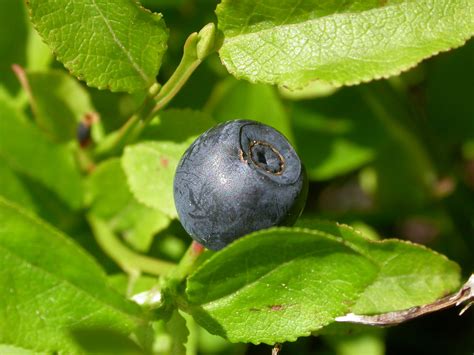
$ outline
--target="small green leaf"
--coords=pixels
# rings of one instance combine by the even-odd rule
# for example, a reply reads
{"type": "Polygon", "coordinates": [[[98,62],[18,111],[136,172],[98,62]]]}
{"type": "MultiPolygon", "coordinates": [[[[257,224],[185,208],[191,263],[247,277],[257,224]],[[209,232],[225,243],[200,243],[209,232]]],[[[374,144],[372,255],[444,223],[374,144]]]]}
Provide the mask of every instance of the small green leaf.
{"type": "Polygon", "coordinates": [[[224,337],[233,342],[273,343],[294,340],[298,337],[308,335],[334,321],[338,314],[354,312],[375,313],[401,309],[430,302],[454,290],[459,284],[459,267],[448,259],[421,246],[394,240],[380,242],[367,240],[352,229],[329,223],[313,223],[314,230],[293,228],[271,229],[255,233],[239,240],[210,257],[196,272],[189,277],[186,291],[189,303],[187,310],[210,332],[224,337]]]}
{"type": "Polygon", "coordinates": [[[75,138],[77,126],[85,114],[94,112],[89,96],[86,90],[75,80],[62,71],[56,70],[52,70],[47,72],[35,72],[27,71],[27,77],[29,84],[31,96],[31,104],[33,112],[37,121],[38,125],[57,141],[64,142],[75,138]]]}
{"type": "Polygon", "coordinates": [[[65,146],[51,143],[37,127],[30,122],[14,107],[4,99],[0,98],[0,156],[16,170],[23,173],[40,182],[53,191],[72,208],[79,208],[82,203],[82,181],[71,151],[65,146]]]}
{"type": "Polygon", "coordinates": [[[153,120],[151,125],[144,134],[144,139],[159,141],[145,142],[126,147],[122,160],[122,165],[125,172],[130,189],[138,201],[150,207],[160,211],[171,218],[177,218],[177,213],[174,205],[173,188],[173,181],[178,162],[187,148],[196,137],[214,125],[212,118],[206,114],[198,111],[173,109],[162,112],[153,120]]]}
{"type": "Polygon", "coordinates": [[[147,11],[131,0],[117,0],[112,3],[102,0],[81,0],[72,2],[68,0],[29,0],[29,6],[32,21],[39,33],[64,65],[78,78],[85,81],[91,86],[114,91],[124,91],[131,92],[148,88],[155,80],[166,46],[168,32],[161,15],[147,11]]]}
{"type": "Polygon", "coordinates": [[[123,171],[120,165],[120,160],[117,158],[107,160],[97,166],[87,179],[85,185],[87,193],[86,202],[90,209],[91,213],[100,218],[108,220],[112,218],[120,212],[129,202],[132,196],[126,184],[126,179],[123,171]]]}
{"type": "Polygon", "coordinates": [[[172,337],[172,342],[169,351],[170,354],[182,355],[186,355],[186,350],[185,345],[187,341],[189,335],[189,331],[186,324],[186,321],[176,308],[173,312],[171,317],[165,326],[166,329],[172,337]]]}
{"type": "Polygon", "coordinates": [[[111,159],[99,165],[89,177],[86,183],[88,193],[87,200],[92,214],[107,221],[113,231],[121,234],[125,240],[137,250],[142,251],[148,251],[155,234],[169,225],[170,221],[168,217],[158,210],[150,208],[138,202],[129,190],[125,174],[120,164],[120,159],[111,159]]]}
{"type": "Polygon", "coordinates": [[[178,144],[166,141],[157,142],[146,142],[127,147],[122,158],[122,165],[127,177],[130,189],[138,201],[152,208],[159,210],[171,218],[177,218],[177,213],[174,205],[173,188],[173,182],[174,176],[178,163],[188,144],[178,144]]]}
{"type": "Polygon", "coordinates": [[[230,73],[239,78],[243,78],[252,82],[262,82],[294,88],[303,87],[315,79],[341,85],[354,84],[397,74],[415,65],[422,60],[443,51],[460,46],[474,34],[474,3],[470,0],[397,0],[379,1],[357,0],[334,2],[287,0],[275,4],[273,0],[224,0],[217,8],[218,23],[225,36],[224,43],[220,50],[220,56],[230,73]]]}
{"type": "Polygon", "coordinates": [[[0,343],[39,352],[77,353],[78,349],[69,334],[73,329],[94,328],[107,329],[127,335],[146,321],[138,306],[128,301],[110,288],[107,284],[106,275],[94,260],[68,238],[48,225],[5,200],[0,199],[0,291],[2,295],[0,299],[0,343]]]}

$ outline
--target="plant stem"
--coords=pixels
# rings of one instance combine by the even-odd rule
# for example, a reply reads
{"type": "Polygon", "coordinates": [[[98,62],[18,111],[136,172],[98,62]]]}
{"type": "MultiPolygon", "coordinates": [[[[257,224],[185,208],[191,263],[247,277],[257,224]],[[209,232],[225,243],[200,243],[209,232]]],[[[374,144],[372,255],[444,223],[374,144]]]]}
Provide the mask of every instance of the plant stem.
{"type": "Polygon", "coordinates": [[[181,259],[180,262],[168,276],[163,279],[160,289],[165,298],[171,299],[172,301],[179,309],[186,310],[188,306],[186,299],[181,291],[181,286],[186,277],[190,275],[197,265],[196,262],[205,249],[202,245],[194,241],[193,241],[181,259]]]}
{"type": "Polygon", "coordinates": [[[178,66],[172,75],[165,84],[161,88],[157,82],[150,88],[147,96],[143,104],[136,114],[130,117],[124,125],[118,131],[111,134],[96,150],[96,155],[101,156],[106,156],[113,155],[120,152],[126,144],[136,140],[158,111],[162,109],[172,100],[185,84],[192,74],[201,63],[205,57],[215,52],[220,46],[223,41],[212,22],[202,28],[199,33],[192,33],[187,39],[184,46],[182,58],[178,66]]]}
{"type": "Polygon", "coordinates": [[[168,262],[141,255],[134,252],[121,243],[118,239],[106,224],[105,222],[89,214],[87,218],[92,228],[95,237],[98,243],[107,255],[113,259],[121,268],[129,274],[134,275],[138,272],[144,272],[158,276],[171,274],[169,273],[176,268],[176,265],[168,262]]]}
{"type": "Polygon", "coordinates": [[[101,157],[107,157],[119,153],[127,143],[129,143],[132,137],[132,133],[138,124],[151,114],[154,104],[153,97],[147,96],[144,101],[139,110],[129,118],[121,128],[107,137],[95,150],[95,155],[101,157]]]}
{"type": "Polygon", "coordinates": [[[163,109],[176,95],[181,89],[202,61],[198,57],[196,51],[197,44],[199,40],[198,33],[192,33],[185,42],[183,56],[177,68],[169,79],[154,98],[155,104],[147,116],[136,125],[133,135],[133,139],[137,138],[159,110],[163,109]]]}
{"type": "Polygon", "coordinates": [[[204,246],[194,241],[193,241],[181,259],[178,265],[170,276],[174,280],[180,282],[186,278],[196,267],[196,262],[199,257],[205,250],[204,246]]]}

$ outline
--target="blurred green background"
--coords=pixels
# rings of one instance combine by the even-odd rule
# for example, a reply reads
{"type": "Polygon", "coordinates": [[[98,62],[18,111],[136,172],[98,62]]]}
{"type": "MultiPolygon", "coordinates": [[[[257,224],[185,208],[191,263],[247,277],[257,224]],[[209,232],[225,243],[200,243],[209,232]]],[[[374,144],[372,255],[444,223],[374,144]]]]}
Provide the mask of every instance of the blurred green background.
{"type": "MultiPolygon", "coordinates": [[[[329,219],[353,225],[376,238],[395,237],[423,244],[446,255],[460,264],[467,277],[474,267],[474,44],[472,40],[463,47],[427,60],[415,68],[397,77],[352,87],[336,88],[317,83],[299,92],[291,92],[273,87],[239,81],[230,76],[215,54],[203,63],[168,108],[187,108],[204,111],[217,121],[241,118],[262,121],[280,130],[294,143],[308,171],[311,180],[308,202],[302,218],[329,219]]],[[[456,309],[428,316],[390,329],[349,329],[346,336],[326,334],[319,337],[303,338],[294,343],[284,344],[282,354],[472,354],[474,350],[474,313],[472,309],[460,318],[456,309]]],[[[31,70],[30,84],[41,91],[41,73],[65,69],[55,61],[29,24],[23,2],[18,0],[4,0],[0,5],[0,95],[6,95],[31,118],[32,113],[28,98],[11,69],[13,63],[31,70]]],[[[117,267],[98,247],[81,212],[75,211],[58,199],[47,186],[31,178],[0,154],[0,194],[9,197],[17,193],[7,179],[14,174],[26,189],[29,202],[36,213],[71,236],[96,257],[106,269],[119,290],[123,290],[125,283],[117,267]]],[[[142,0],[143,6],[163,14],[170,31],[169,47],[158,80],[163,83],[170,76],[181,57],[183,43],[187,36],[209,22],[216,21],[214,11],[217,1],[201,0],[142,0]]],[[[89,94],[92,105],[98,113],[106,134],[119,128],[140,103],[140,95],[114,94],[81,85],[89,94]]],[[[191,334],[188,347],[201,354],[270,354],[271,348],[264,345],[231,344],[200,329],[192,320],[188,319],[191,334]]],[[[177,261],[190,241],[178,222],[174,221],[156,235],[147,254],[177,261]]],[[[62,126],[45,128],[69,132],[69,139],[74,136],[75,123],[74,119],[62,126]]],[[[163,329],[163,345],[169,340],[169,330],[163,329]]]]}

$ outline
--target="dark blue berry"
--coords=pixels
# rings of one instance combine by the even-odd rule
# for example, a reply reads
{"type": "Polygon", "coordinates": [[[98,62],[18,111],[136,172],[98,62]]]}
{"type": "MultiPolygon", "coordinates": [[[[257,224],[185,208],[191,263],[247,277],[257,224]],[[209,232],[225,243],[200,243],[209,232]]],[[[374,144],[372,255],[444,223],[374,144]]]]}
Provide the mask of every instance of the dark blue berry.
{"type": "Polygon", "coordinates": [[[91,143],[91,126],[88,124],[84,122],[80,122],[77,127],[76,132],[76,138],[80,145],[83,148],[87,146],[91,143]]]}
{"type": "Polygon", "coordinates": [[[203,134],[187,149],[178,165],[174,181],[174,199],[180,220],[186,231],[198,242],[211,250],[219,250],[238,238],[251,232],[273,226],[294,224],[303,209],[307,192],[307,183],[304,168],[294,149],[283,135],[271,127],[257,122],[245,120],[235,120],[218,125],[203,134]]]}

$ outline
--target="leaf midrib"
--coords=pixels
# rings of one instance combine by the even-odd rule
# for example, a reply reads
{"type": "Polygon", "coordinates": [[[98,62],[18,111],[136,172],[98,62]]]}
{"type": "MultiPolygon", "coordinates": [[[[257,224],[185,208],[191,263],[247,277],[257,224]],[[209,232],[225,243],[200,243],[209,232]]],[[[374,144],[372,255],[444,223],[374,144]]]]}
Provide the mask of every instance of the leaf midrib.
{"type": "Polygon", "coordinates": [[[99,6],[97,5],[96,0],[91,0],[93,5],[106,26],[114,42],[125,55],[134,69],[138,74],[144,81],[146,84],[150,81],[148,76],[146,75],[144,71],[135,61],[132,55],[122,43],[115,33],[108,19],[104,15],[99,6]]]}

